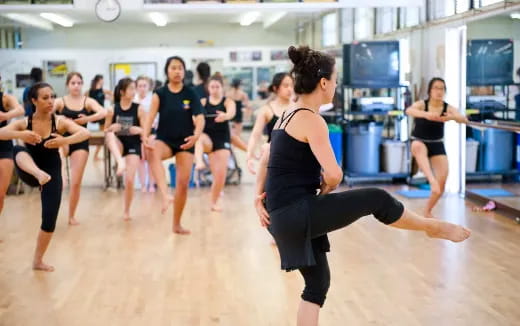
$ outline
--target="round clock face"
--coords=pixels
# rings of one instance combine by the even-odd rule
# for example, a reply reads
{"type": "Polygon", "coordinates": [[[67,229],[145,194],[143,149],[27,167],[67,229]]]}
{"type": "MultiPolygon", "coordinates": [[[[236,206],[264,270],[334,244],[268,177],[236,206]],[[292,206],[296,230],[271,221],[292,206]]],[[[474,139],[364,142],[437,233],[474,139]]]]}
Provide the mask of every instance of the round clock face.
{"type": "Polygon", "coordinates": [[[112,22],[116,20],[119,16],[121,12],[121,6],[117,0],[100,0],[96,3],[95,10],[96,14],[99,19],[106,22],[112,22]]]}

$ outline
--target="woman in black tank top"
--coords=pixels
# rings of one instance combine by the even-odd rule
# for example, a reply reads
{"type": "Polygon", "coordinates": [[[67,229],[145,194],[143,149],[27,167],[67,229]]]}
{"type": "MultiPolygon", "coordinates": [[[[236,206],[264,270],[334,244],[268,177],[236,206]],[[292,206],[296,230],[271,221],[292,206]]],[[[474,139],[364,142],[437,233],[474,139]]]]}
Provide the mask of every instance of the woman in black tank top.
{"type": "Polygon", "coordinates": [[[271,100],[265,105],[261,107],[258,111],[253,129],[248,141],[247,154],[247,165],[249,170],[252,174],[256,174],[255,164],[255,160],[258,160],[257,152],[257,148],[262,136],[263,131],[267,136],[267,142],[269,143],[271,139],[271,133],[275,124],[281,115],[290,105],[294,90],[293,80],[289,73],[284,72],[275,74],[271,84],[269,87],[269,91],[275,95],[275,98],[271,100]]]}
{"type": "Polygon", "coordinates": [[[406,109],[405,113],[415,118],[412,133],[411,153],[420,170],[424,173],[430,185],[431,193],[429,200],[424,211],[425,216],[429,217],[433,217],[432,210],[442,195],[443,194],[448,174],[448,162],[444,145],[444,122],[451,120],[461,123],[466,123],[467,119],[459,113],[457,109],[444,102],[444,98],[446,87],[444,80],[440,78],[434,78],[429,82],[428,89],[428,94],[429,98],[427,100],[415,102],[412,106],[406,109]]]}
{"type": "MultiPolygon", "coordinates": [[[[0,213],[1,215],[6,194],[12,177],[13,167],[13,144],[12,140],[0,140],[0,213]]],[[[25,111],[23,107],[14,96],[0,92],[0,128],[5,127],[10,119],[24,115],[25,111]]]]}
{"type": "MultiPolygon", "coordinates": [[[[95,100],[82,95],[83,79],[82,75],[77,72],[72,72],[67,75],[66,82],[68,90],[68,95],[55,101],[55,108],[57,113],[65,116],[81,126],[86,127],[87,123],[97,121],[104,118],[106,114],[106,110],[98,104],[95,100]]],[[[75,225],[79,224],[75,217],[77,206],[79,202],[82,179],[89,154],[89,141],[86,139],[80,143],[64,146],[62,152],[64,156],[69,156],[71,170],[70,179],[69,218],[69,225],[75,225]]],[[[65,163],[62,167],[66,168],[65,163]]],[[[64,177],[67,174],[63,173],[64,177]]]]}
{"type": "Polygon", "coordinates": [[[225,97],[222,79],[214,75],[209,81],[208,85],[209,97],[201,99],[202,106],[205,108],[205,124],[204,131],[196,145],[195,151],[196,169],[200,170],[204,168],[203,153],[208,153],[210,169],[213,177],[211,188],[211,210],[216,211],[222,211],[222,207],[219,203],[226,179],[231,147],[231,140],[229,122],[234,116],[236,111],[235,102],[225,97]]]}
{"type": "Polygon", "coordinates": [[[190,232],[181,225],[182,214],[186,203],[194,158],[194,147],[204,128],[204,122],[203,109],[200,102],[200,98],[196,95],[192,88],[187,87],[183,84],[186,68],[184,60],[176,55],[167,59],[164,68],[164,72],[167,77],[167,82],[165,86],[155,90],[152,99],[144,128],[144,134],[145,146],[152,171],[162,198],[162,205],[161,210],[163,215],[173,201],[174,206],[172,231],[177,234],[190,234],[190,232]],[[176,179],[171,181],[175,186],[175,195],[173,199],[169,193],[162,161],[175,155],[175,167],[176,179]],[[159,117],[156,140],[149,139],[151,128],[154,120],[159,112],[159,117]]]}
{"type": "Polygon", "coordinates": [[[429,236],[463,242],[469,235],[469,231],[462,227],[437,220],[420,217],[405,209],[403,205],[384,190],[369,188],[330,193],[339,185],[344,175],[336,160],[329,140],[327,124],[319,114],[319,107],[332,101],[336,86],[337,73],[332,56],[304,47],[297,48],[289,47],[289,56],[294,65],[292,73],[295,78],[295,92],[298,96],[297,109],[290,109],[282,114],[273,131],[270,149],[263,153],[257,179],[255,205],[262,226],[266,227],[275,239],[280,255],[282,269],[289,271],[297,268],[304,278],[305,286],[297,318],[297,325],[318,325],[319,309],[324,303],[330,283],[330,273],[326,253],[329,249],[328,233],[347,226],[363,216],[372,214],[381,222],[396,228],[425,231],[429,236]]]}
{"type": "Polygon", "coordinates": [[[125,180],[124,209],[123,218],[126,222],[130,220],[130,208],[134,192],[134,181],[136,173],[140,163],[141,153],[141,138],[143,134],[142,126],[144,122],[145,113],[143,108],[138,104],[133,102],[136,92],[136,83],[130,78],[123,78],[118,83],[114,92],[114,105],[113,110],[109,111],[106,119],[105,130],[106,145],[114,156],[117,163],[117,175],[120,176],[124,175],[125,180]]]}
{"type": "MultiPolygon", "coordinates": [[[[112,101],[113,99],[113,93],[109,90],[103,88],[104,84],[104,79],[102,75],[98,74],[91,80],[90,89],[84,94],[93,99],[103,108],[105,104],[105,99],[112,101]]],[[[102,146],[97,144],[94,156],[94,160],[100,160],[99,154],[101,150],[102,146]]],[[[100,130],[104,130],[105,118],[94,122],[99,124],[100,130]]]]}
{"type": "Polygon", "coordinates": [[[35,83],[29,91],[29,98],[32,104],[32,114],[25,119],[15,121],[0,129],[0,140],[21,139],[26,146],[15,146],[13,150],[16,170],[21,180],[31,187],[39,187],[41,192],[42,221],[33,260],[33,270],[54,271],[53,267],[43,262],[43,257],[51,239],[54,231],[61,201],[62,190],[61,161],[58,149],[62,146],[83,141],[89,137],[89,132],[68,119],[55,116],[53,112],[55,97],[52,87],[45,83],[35,83]],[[65,133],[69,135],[65,137],[60,135],[65,133]]]}
{"type": "Polygon", "coordinates": [[[250,101],[247,93],[243,91],[241,87],[241,83],[242,83],[240,79],[236,79],[232,81],[231,88],[227,91],[226,97],[236,102],[236,112],[235,116],[232,121],[231,126],[231,142],[233,146],[243,151],[247,151],[247,145],[241,137],[243,126],[243,115],[244,111],[248,112],[250,109],[250,101]]]}

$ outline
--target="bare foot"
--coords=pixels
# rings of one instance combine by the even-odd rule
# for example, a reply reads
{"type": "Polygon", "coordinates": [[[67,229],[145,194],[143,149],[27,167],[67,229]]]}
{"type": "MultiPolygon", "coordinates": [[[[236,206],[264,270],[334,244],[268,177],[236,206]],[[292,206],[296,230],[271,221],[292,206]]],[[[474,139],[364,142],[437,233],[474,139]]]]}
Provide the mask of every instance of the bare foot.
{"type": "Polygon", "coordinates": [[[146,186],[142,186],[141,188],[141,192],[143,193],[147,193],[147,189],[146,186]]]}
{"type": "Polygon", "coordinates": [[[151,186],[148,188],[148,192],[153,193],[157,192],[156,191],[156,190],[155,186],[151,186]]]}
{"type": "Polygon", "coordinates": [[[201,162],[202,163],[196,163],[195,168],[195,170],[202,170],[206,168],[206,165],[205,164],[201,162]]]}
{"type": "Polygon", "coordinates": [[[130,214],[128,213],[124,213],[123,218],[123,220],[127,222],[131,220],[130,214]]]}
{"type": "Polygon", "coordinates": [[[438,220],[434,220],[431,229],[426,231],[427,235],[432,238],[436,238],[448,240],[455,242],[460,242],[465,240],[470,237],[471,231],[459,225],[454,224],[447,222],[438,220]]]}
{"type": "Polygon", "coordinates": [[[72,226],[76,226],[80,224],[74,217],[70,218],[69,217],[69,221],[68,224],[72,226]]]}
{"type": "Polygon", "coordinates": [[[213,204],[211,208],[211,211],[218,212],[222,212],[223,210],[223,208],[218,204],[213,204]]]}
{"type": "Polygon", "coordinates": [[[161,214],[165,214],[169,207],[173,202],[174,201],[174,197],[169,195],[164,198],[162,203],[161,214]]]}
{"type": "Polygon", "coordinates": [[[187,235],[191,234],[191,231],[188,230],[183,228],[182,226],[178,225],[173,227],[173,233],[174,233],[182,235],[187,235]]]}
{"type": "Polygon", "coordinates": [[[40,263],[33,263],[33,270],[41,271],[52,272],[54,271],[54,267],[46,264],[42,262],[38,262],[40,263]]]}
{"type": "Polygon", "coordinates": [[[121,161],[117,163],[117,167],[116,174],[118,176],[122,176],[124,173],[126,169],[126,164],[124,160],[121,160],[121,161]]]}
{"type": "Polygon", "coordinates": [[[51,180],[51,176],[45,172],[41,170],[40,170],[37,176],[36,176],[41,187],[47,183],[51,180]]]}

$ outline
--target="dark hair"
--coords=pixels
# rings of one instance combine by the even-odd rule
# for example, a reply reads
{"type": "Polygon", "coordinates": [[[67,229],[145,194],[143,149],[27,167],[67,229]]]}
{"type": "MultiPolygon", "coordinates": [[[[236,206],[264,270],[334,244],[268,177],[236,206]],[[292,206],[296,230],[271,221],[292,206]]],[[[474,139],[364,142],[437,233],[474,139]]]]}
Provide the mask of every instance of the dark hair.
{"type": "Polygon", "coordinates": [[[232,88],[238,89],[241,85],[242,82],[241,79],[236,78],[234,79],[233,79],[231,84],[232,88]]]}
{"type": "Polygon", "coordinates": [[[292,76],[289,73],[285,72],[281,72],[274,75],[270,86],[268,87],[268,91],[271,93],[273,93],[277,91],[281,85],[285,77],[290,77],[292,80],[292,76]]]}
{"type": "Polygon", "coordinates": [[[66,85],[68,85],[72,78],[75,76],[79,77],[83,82],[83,78],[82,75],[78,72],[71,72],[67,74],[66,81],[66,85]]]}
{"type": "Polygon", "coordinates": [[[194,75],[192,70],[188,70],[185,72],[184,83],[185,85],[190,87],[193,86],[193,77],[194,75]]]}
{"type": "Polygon", "coordinates": [[[43,79],[43,73],[42,69],[37,67],[33,67],[30,72],[30,77],[34,84],[42,81],[43,79]]]}
{"type": "Polygon", "coordinates": [[[168,58],[167,57],[166,63],[164,67],[164,72],[166,77],[166,81],[168,81],[168,68],[171,62],[171,61],[176,60],[180,62],[181,62],[182,65],[184,70],[186,70],[186,66],[185,62],[181,57],[177,56],[172,56],[168,58]]]}
{"type": "Polygon", "coordinates": [[[444,87],[444,91],[446,91],[446,85],[445,80],[439,77],[435,77],[431,79],[428,84],[427,93],[428,97],[429,97],[434,83],[437,81],[439,81],[443,83],[444,87]]]}
{"type": "Polygon", "coordinates": [[[202,82],[205,84],[208,82],[211,75],[211,68],[209,64],[205,62],[202,62],[198,64],[196,68],[197,73],[202,82]]]}
{"type": "Polygon", "coordinates": [[[94,91],[96,90],[96,86],[99,81],[103,79],[103,76],[100,74],[96,74],[94,78],[93,78],[91,82],[90,91],[94,91]]]}
{"type": "Polygon", "coordinates": [[[53,90],[52,86],[50,84],[43,82],[37,82],[31,86],[28,92],[28,96],[30,105],[33,113],[34,111],[35,113],[35,106],[33,102],[32,103],[32,99],[37,99],[39,94],[39,90],[43,88],[47,88],[47,87],[53,90]]]}
{"type": "Polygon", "coordinates": [[[316,89],[317,85],[322,78],[330,79],[334,69],[335,63],[335,59],[331,56],[322,52],[313,50],[306,46],[295,47],[291,46],[288,50],[288,54],[294,66],[290,73],[295,82],[294,90],[296,94],[307,94],[311,93],[316,89]]]}
{"type": "Polygon", "coordinates": [[[128,77],[127,77],[120,79],[118,83],[115,88],[114,93],[114,103],[119,103],[121,99],[121,93],[122,91],[125,92],[129,85],[133,83],[135,83],[134,80],[128,77]]]}
{"type": "Polygon", "coordinates": [[[154,83],[153,89],[156,90],[159,88],[163,86],[163,82],[159,80],[155,80],[154,83]]]}

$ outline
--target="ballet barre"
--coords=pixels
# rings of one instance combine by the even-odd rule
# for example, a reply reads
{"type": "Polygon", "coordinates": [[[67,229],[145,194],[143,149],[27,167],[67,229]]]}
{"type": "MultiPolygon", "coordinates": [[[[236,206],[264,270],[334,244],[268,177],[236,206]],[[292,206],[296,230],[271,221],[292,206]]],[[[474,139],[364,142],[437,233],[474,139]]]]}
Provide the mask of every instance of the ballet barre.
{"type": "Polygon", "coordinates": [[[482,129],[490,128],[513,132],[520,133],[520,123],[513,122],[511,121],[506,121],[494,120],[491,122],[486,122],[488,123],[469,121],[467,125],[477,129],[484,130],[482,129]]]}

